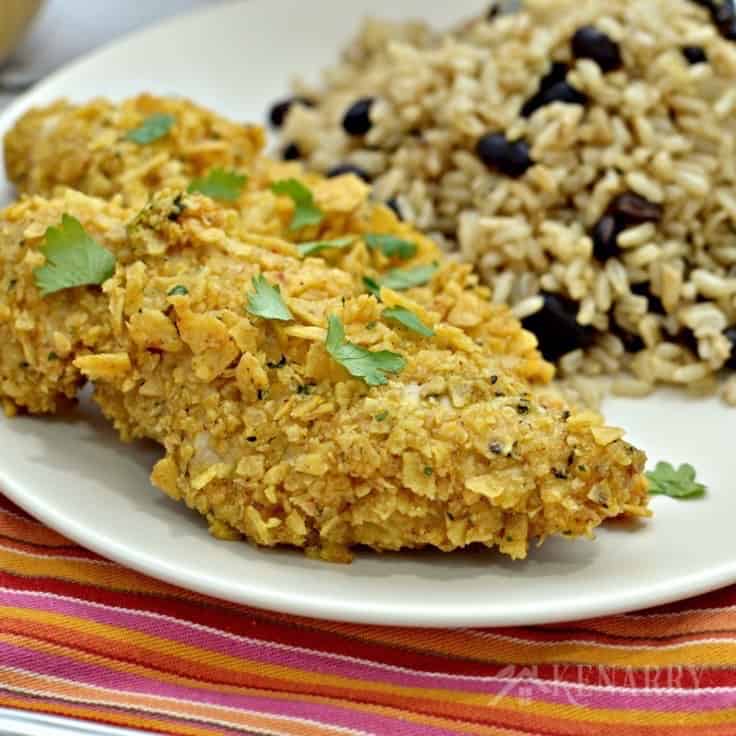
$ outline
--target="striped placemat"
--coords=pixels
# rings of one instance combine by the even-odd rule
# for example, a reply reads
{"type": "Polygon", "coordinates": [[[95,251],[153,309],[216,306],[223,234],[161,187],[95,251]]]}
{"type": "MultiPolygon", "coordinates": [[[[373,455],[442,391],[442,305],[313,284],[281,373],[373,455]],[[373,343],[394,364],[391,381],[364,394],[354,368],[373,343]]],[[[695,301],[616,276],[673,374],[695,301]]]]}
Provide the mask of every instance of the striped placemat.
{"type": "Polygon", "coordinates": [[[166,733],[194,735],[231,734],[442,736],[453,734],[508,736],[526,734],[589,736],[593,734],[691,736],[736,735],[736,588],[648,612],[565,625],[503,629],[430,630],[341,624],[284,615],[225,603],[158,582],[87,552],[34,520],[0,496],[0,706],[166,733]]]}

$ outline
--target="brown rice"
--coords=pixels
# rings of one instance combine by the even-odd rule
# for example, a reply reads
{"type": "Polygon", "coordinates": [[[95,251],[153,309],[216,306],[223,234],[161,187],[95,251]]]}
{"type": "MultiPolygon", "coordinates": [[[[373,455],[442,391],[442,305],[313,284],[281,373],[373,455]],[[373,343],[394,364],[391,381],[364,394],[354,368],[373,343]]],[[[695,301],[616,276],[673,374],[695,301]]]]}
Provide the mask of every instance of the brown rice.
{"type": "MultiPolygon", "coordinates": [[[[574,301],[578,325],[593,328],[596,340],[558,359],[562,374],[588,377],[629,372],[612,383],[614,393],[646,396],[656,383],[687,385],[697,390],[715,390],[714,376],[732,359],[728,331],[736,324],[736,45],[719,34],[704,8],[690,0],[526,0],[523,12],[481,17],[447,33],[435,33],[421,23],[393,24],[369,19],[336,66],[326,71],[322,89],[298,82],[296,92],[314,101],[314,107],[293,104],[284,124],[283,139],[296,144],[307,164],[322,172],[345,162],[361,167],[374,182],[376,197],[395,201],[405,219],[430,232],[446,250],[476,264],[497,302],[508,303],[523,320],[545,308],[544,292],[574,301]],[[614,257],[596,259],[591,232],[619,194],[631,192],[662,208],[660,221],[639,223],[620,232],[614,257]],[[508,141],[525,140],[534,164],[518,179],[490,170],[475,153],[478,140],[488,133],[503,133],[508,141]],[[553,61],[568,65],[566,81],[588,98],[586,104],[548,104],[525,118],[520,108],[534,95],[553,61]],[[606,74],[595,60],[574,57],[570,41],[579,28],[592,25],[619,46],[623,67],[606,74]],[[375,98],[366,135],[347,135],[341,124],[347,108],[363,96],[375,98]],[[706,63],[689,63],[682,49],[694,46],[706,55],[706,63]]],[[[736,404],[736,385],[732,376],[723,391],[729,403],[736,404]]]]}

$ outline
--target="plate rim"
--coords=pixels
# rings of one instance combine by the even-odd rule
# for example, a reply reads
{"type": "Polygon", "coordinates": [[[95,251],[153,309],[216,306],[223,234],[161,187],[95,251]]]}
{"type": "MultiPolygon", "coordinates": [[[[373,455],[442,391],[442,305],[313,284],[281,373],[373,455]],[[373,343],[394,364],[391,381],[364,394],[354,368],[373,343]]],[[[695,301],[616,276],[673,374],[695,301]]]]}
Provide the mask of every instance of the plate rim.
{"type": "MultiPolygon", "coordinates": [[[[227,588],[178,567],[176,561],[135,550],[133,546],[107,539],[76,521],[74,517],[49,505],[8,476],[7,469],[0,465],[0,484],[4,495],[39,521],[100,556],[160,581],[220,600],[283,613],[348,623],[432,628],[472,626],[506,627],[571,622],[647,609],[694,597],[736,583],[736,557],[701,572],[655,582],[648,589],[614,590],[583,601],[572,599],[565,607],[556,602],[548,609],[543,602],[515,606],[513,619],[507,614],[494,612],[489,615],[478,608],[423,612],[414,605],[400,604],[387,611],[383,604],[372,606],[371,602],[336,598],[316,599],[299,591],[283,591],[274,586],[267,588],[262,585],[246,587],[240,580],[237,586],[227,588]]],[[[46,97],[46,91],[77,71],[132,43],[144,43],[147,36],[154,36],[162,31],[173,32],[181,24],[193,23],[204,17],[230,13],[238,14],[243,9],[266,4],[267,0],[236,0],[193,10],[155,23],[124,35],[62,66],[15,100],[0,115],[0,131],[4,132],[22,112],[46,97]]],[[[0,181],[7,183],[4,174],[0,171],[0,181]]]]}

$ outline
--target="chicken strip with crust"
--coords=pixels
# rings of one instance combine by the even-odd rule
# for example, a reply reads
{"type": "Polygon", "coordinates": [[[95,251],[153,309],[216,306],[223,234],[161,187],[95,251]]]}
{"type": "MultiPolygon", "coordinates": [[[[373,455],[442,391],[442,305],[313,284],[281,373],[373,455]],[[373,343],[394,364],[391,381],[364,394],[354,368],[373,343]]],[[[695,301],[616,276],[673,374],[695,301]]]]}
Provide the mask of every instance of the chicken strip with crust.
{"type": "MultiPolygon", "coordinates": [[[[521,559],[532,540],[554,535],[586,536],[607,517],[648,514],[643,454],[622,440],[622,431],[605,426],[597,414],[568,408],[563,401],[539,392],[526,376],[552,376],[535,348],[535,340],[504,307],[491,305],[466,268],[446,263],[427,284],[401,293],[383,287],[379,297],[359,292],[349,274],[314,258],[300,259],[292,243],[243,234],[241,221],[205,197],[161,194],[127,227],[101,202],[88,217],[80,198],[73,215],[118,257],[115,273],[101,288],[83,287],[41,297],[33,273],[44,258],[39,249],[45,227],[70,203],[27,202],[14,211],[26,256],[3,262],[1,279],[14,279],[17,295],[1,303],[5,339],[19,342],[37,383],[58,373],[43,356],[45,347],[16,332],[21,313],[32,322],[37,309],[69,341],[62,365],[95,382],[95,398],[125,439],[148,437],[162,444],[165,454],[153,470],[153,484],[205,516],[213,533],[227,537],[241,534],[261,546],[293,545],[328,560],[347,560],[356,544],[387,551],[431,546],[448,551],[478,543],[521,559]],[[362,359],[383,351],[401,357],[375,386],[347,371],[356,352],[340,353],[327,340],[327,325],[340,325],[345,334],[337,343],[354,347],[362,359]],[[265,319],[248,312],[255,276],[278,288],[292,320],[265,319]],[[435,334],[419,334],[384,314],[394,306],[409,311],[435,334]],[[467,310],[480,313],[483,327],[476,335],[467,310]],[[458,312],[458,293],[466,295],[458,312]]],[[[19,398],[6,390],[4,363],[2,393],[15,405],[19,398]]]]}

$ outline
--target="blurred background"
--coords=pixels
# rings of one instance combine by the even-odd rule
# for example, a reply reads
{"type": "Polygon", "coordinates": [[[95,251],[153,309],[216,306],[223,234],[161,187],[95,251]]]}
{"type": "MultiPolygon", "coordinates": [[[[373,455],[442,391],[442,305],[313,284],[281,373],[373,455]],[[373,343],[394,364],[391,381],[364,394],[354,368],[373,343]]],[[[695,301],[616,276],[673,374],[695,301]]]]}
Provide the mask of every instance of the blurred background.
{"type": "Polygon", "coordinates": [[[73,59],[121,35],[166,17],[206,6],[234,0],[102,0],[98,2],[91,0],[0,0],[0,60],[0,108],[7,104],[19,93],[73,59]],[[20,35],[20,43],[9,56],[5,57],[4,50],[14,45],[16,37],[20,35]],[[39,6],[38,13],[23,33],[28,16],[34,16],[35,5],[39,6]]]}

